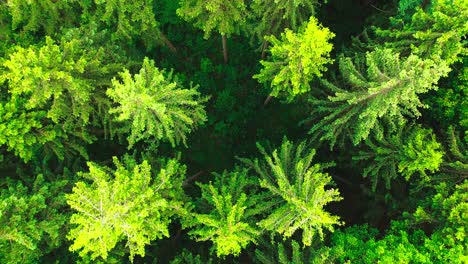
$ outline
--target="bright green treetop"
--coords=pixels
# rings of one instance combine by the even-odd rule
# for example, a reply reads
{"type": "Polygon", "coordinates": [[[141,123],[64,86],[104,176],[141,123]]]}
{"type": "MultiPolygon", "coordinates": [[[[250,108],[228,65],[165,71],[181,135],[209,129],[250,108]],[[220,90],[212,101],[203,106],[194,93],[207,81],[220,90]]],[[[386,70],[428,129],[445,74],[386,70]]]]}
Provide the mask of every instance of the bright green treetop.
{"type": "Polygon", "coordinates": [[[281,35],[281,39],[271,36],[267,38],[271,43],[271,58],[265,61],[260,61],[263,66],[259,74],[253,76],[261,83],[271,83],[272,92],[271,96],[283,96],[291,101],[296,95],[311,91],[310,83],[314,78],[321,77],[323,72],[327,70],[325,65],[334,61],[329,57],[333,46],[329,41],[335,36],[328,28],[321,26],[315,18],[311,17],[308,23],[299,29],[297,33],[287,29],[281,35]]]}
{"type": "Polygon", "coordinates": [[[332,182],[331,176],[323,171],[324,165],[312,163],[316,151],[307,147],[305,142],[295,145],[285,138],[280,148],[275,150],[269,155],[261,145],[257,145],[263,158],[259,160],[240,159],[247,165],[253,169],[261,178],[260,185],[270,191],[273,196],[272,200],[277,204],[268,216],[259,222],[259,226],[267,230],[281,234],[285,238],[291,237],[297,230],[302,229],[302,241],[305,246],[310,246],[317,233],[322,240],[324,238],[323,229],[334,230],[334,226],[340,224],[339,217],[331,214],[323,209],[328,203],[342,200],[337,189],[326,189],[332,182]]]}
{"type": "Polygon", "coordinates": [[[229,36],[232,34],[238,33],[240,28],[245,21],[246,17],[246,8],[244,0],[206,0],[202,1],[198,0],[181,0],[179,9],[177,9],[177,14],[185,20],[193,23],[195,27],[202,29],[205,32],[204,37],[207,38],[211,35],[212,31],[216,31],[222,35],[229,36]]]}
{"type": "Polygon", "coordinates": [[[152,172],[151,166],[145,161],[140,164],[130,158],[125,158],[123,163],[114,158],[116,171],[88,162],[89,173],[79,173],[86,181],[77,182],[72,193],[67,195],[67,204],[76,211],[72,216],[70,222],[73,226],[67,237],[74,241],[70,249],[74,251],[80,251],[80,255],[91,254],[92,259],[99,257],[106,259],[110,251],[115,247],[117,243],[123,240],[127,241],[126,246],[130,252],[130,261],[136,254],[145,256],[145,246],[153,240],[169,236],[168,226],[176,214],[185,212],[181,198],[183,194],[182,185],[185,167],[179,164],[177,160],[169,160],[163,163],[158,171],[152,172]]]}
{"type": "Polygon", "coordinates": [[[146,58],[139,73],[132,76],[128,70],[120,73],[121,80],[115,79],[112,80],[113,87],[107,90],[108,96],[114,101],[116,106],[109,111],[116,116],[116,120],[126,123],[124,130],[130,133],[128,139],[130,148],[137,142],[141,140],[154,140],[158,141],[162,139],[168,141],[174,146],[182,142],[185,146],[187,134],[206,120],[206,115],[203,104],[207,100],[201,97],[195,87],[183,88],[173,76],[172,71],[168,73],[154,66],[154,62],[146,58]]]}
{"type": "Polygon", "coordinates": [[[45,181],[43,175],[38,175],[30,188],[19,182],[9,179],[2,179],[2,189],[0,192],[0,263],[38,263],[40,257],[49,253],[61,245],[63,238],[62,230],[68,218],[63,212],[65,205],[65,198],[62,191],[67,181],[55,181],[51,183],[45,181]]]}
{"type": "Polygon", "coordinates": [[[238,169],[232,172],[225,172],[222,174],[215,174],[215,179],[214,183],[204,184],[199,184],[202,192],[202,201],[208,205],[209,209],[207,214],[199,213],[195,214],[192,224],[198,227],[189,233],[199,241],[205,241],[209,240],[213,242],[217,256],[233,255],[238,256],[242,250],[251,243],[255,243],[260,231],[255,225],[256,220],[252,218],[257,212],[256,207],[262,197],[261,195],[257,195],[252,192],[252,187],[258,184],[255,178],[249,176],[246,169],[238,169]]]}
{"type": "Polygon", "coordinates": [[[415,174],[419,174],[424,181],[428,178],[427,172],[433,173],[438,170],[443,161],[442,158],[444,154],[441,144],[437,142],[435,136],[430,129],[425,129],[418,126],[402,127],[398,130],[393,132],[386,131],[384,132],[377,129],[378,134],[374,137],[370,137],[365,140],[365,144],[368,149],[362,151],[352,159],[368,161],[363,173],[364,178],[370,176],[373,184],[374,191],[380,177],[384,180],[387,188],[390,188],[390,181],[401,176],[408,180],[415,174]]]}
{"type": "Polygon", "coordinates": [[[376,128],[383,119],[396,126],[404,123],[407,117],[417,117],[421,115],[418,109],[425,106],[420,100],[419,95],[433,89],[440,78],[448,73],[449,69],[442,61],[424,60],[416,56],[412,55],[402,60],[398,54],[389,49],[378,49],[366,54],[365,65],[357,58],[355,63],[349,58],[341,57],[340,62],[340,71],[345,83],[342,88],[324,80],[325,87],[333,94],[325,99],[310,99],[314,110],[312,114],[313,118],[320,117],[310,131],[314,139],[329,140],[332,148],[340,136],[346,135],[350,137],[353,143],[357,144],[368,137],[369,133],[376,128]]]}

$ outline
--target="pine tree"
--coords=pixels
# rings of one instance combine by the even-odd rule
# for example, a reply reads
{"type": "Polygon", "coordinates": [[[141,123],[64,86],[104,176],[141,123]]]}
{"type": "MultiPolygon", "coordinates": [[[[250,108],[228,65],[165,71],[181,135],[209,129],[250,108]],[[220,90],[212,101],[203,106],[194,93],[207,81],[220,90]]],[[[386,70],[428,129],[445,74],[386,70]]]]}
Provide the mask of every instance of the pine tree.
{"type": "Polygon", "coordinates": [[[260,160],[239,159],[251,168],[261,177],[260,186],[270,191],[273,196],[272,202],[277,204],[273,208],[272,213],[258,223],[260,227],[270,231],[279,233],[285,238],[291,237],[297,230],[302,229],[302,241],[305,246],[310,246],[317,233],[322,240],[324,238],[323,229],[334,231],[334,225],[340,225],[339,217],[335,216],[324,210],[324,206],[331,202],[341,200],[338,189],[324,189],[332,183],[331,176],[322,171],[329,165],[312,164],[312,160],[315,155],[315,150],[307,148],[305,141],[295,146],[285,138],[280,148],[273,151],[270,156],[261,145],[257,145],[264,159],[260,160]]]}
{"type": "Polygon", "coordinates": [[[203,30],[206,40],[211,35],[212,31],[215,31],[222,35],[223,46],[224,62],[227,63],[227,42],[226,38],[233,34],[238,34],[242,25],[245,23],[246,13],[247,12],[245,2],[244,0],[226,0],[222,1],[218,0],[181,0],[179,9],[177,9],[177,14],[185,20],[193,23],[194,26],[203,30]]]}
{"type": "Polygon", "coordinates": [[[29,188],[21,182],[10,178],[2,179],[2,189],[0,193],[0,263],[38,263],[41,257],[49,253],[61,245],[63,238],[63,229],[68,219],[67,215],[63,213],[65,208],[65,198],[62,191],[67,182],[62,180],[51,182],[45,182],[43,175],[38,175],[33,182],[33,186],[29,188]]]}
{"type": "Polygon", "coordinates": [[[201,98],[196,88],[191,85],[190,88],[183,88],[176,78],[173,76],[172,71],[168,73],[154,66],[154,61],[145,58],[141,69],[138,74],[132,76],[128,70],[120,73],[121,81],[115,78],[112,81],[112,88],[107,90],[108,96],[115,102],[115,106],[110,111],[118,122],[124,122],[124,126],[123,130],[130,133],[128,140],[130,149],[137,142],[141,140],[158,141],[162,139],[168,141],[174,146],[181,142],[186,145],[186,135],[206,120],[206,114],[202,103],[206,102],[207,98],[201,98]]]}
{"type": "Polygon", "coordinates": [[[310,101],[313,108],[312,117],[302,122],[304,123],[317,120],[309,132],[315,140],[328,140],[332,149],[338,139],[348,136],[355,145],[368,137],[370,132],[385,120],[392,127],[398,127],[405,123],[407,118],[416,118],[420,116],[419,108],[426,106],[420,101],[419,95],[435,88],[437,81],[448,73],[449,69],[443,61],[435,61],[427,59],[422,59],[414,55],[401,59],[399,54],[387,49],[379,49],[366,53],[365,66],[358,56],[354,63],[351,58],[342,57],[339,62],[340,70],[344,83],[340,87],[328,81],[323,81],[325,88],[332,94],[326,98],[312,98],[310,101]]]}
{"type": "Polygon", "coordinates": [[[121,162],[114,157],[115,170],[89,162],[89,173],[78,173],[87,181],[81,181],[76,183],[72,193],[66,196],[68,205],[76,211],[72,216],[70,222],[73,227],[68,234],[68,238],[74,241],[69,250],[78,251],[83,256],[89,253],[92,259],[99,257],[105,260],[113,248],[122,240],[126,240],[126,246],[130,252],[130,261],[136,254],[145,256],[145,246],[153,240],[169,236],[168,226],[176,215],[182,215],[186,213],[184,206],[184,196],[182,188],[183,178],[185,171],[185,166],[179,164],[177,160],[162,161],[158,171],[154,168],[154,172],[147,161],[138,164],[134,159],[127,157],[121,162]]]}
{"type": "Polygon", "coordinates": [[[281,96],[291,100],[297,95],[310,91],[310,83],[314,78],[322,76],[322,72],[326,71],[325,65],[334,61],[329,57],[333,46],[329,41],[335,36],[332,32],[318,23],[317,19],[311,17],[308,23],[299,29],[297,33],[287,29],[281,35],[280,40],[273,36],[265,38],[272,43],[272,47],[270,48],[271,58],[266,61],[260,61],[263,66],[259,74],[253,76],[261,83],[271,83],[272,92],[271,96],[281,96]]]}
{"type": "Polygon", "coordinates": [[[436,140],[435,136],[430,129],[425,129],[417,125],[401,127],[396,131],[386,131],[382,128],[377,129],[377,135],[370,137],[365,140],[366,149],[359,152],[360,153],[352,158],[355,160],[367,161],[366,165],[363,172],[364,177],[370,177],[373,184],[373,188],[374,192],[380,179],[383,179],[387,188],[390,189],[390,182],[402,176],[407,182],[415,174],[420,175],[422,181],[428,180],[427,172],[433,173],[438,171],[443,161],[444,152],[441,150],[442,146],[436,140]]]}
{"type": "Polygon", "coordinates": [[[232,255],[237,256],[251,243],[255,243],[260,231],[255,225],[256,221],[253,217],[259,213],[257,206],[265,207],[264,195],[255,193],[257,183],[256,178],[250,177],[246,169],[237,169],[232,172],[223,172],[223,174],[214,174],[216,180],[207,184],[198,184],[202,192],[202,200],[208,208],[207,213],[196,213],[190,224],[197,227],[188,233],[198,241],[205,241],[209,240],[213,242],[213,248],[218,256],[232,255]]]}
{"type": "MultiPolygon", "coordinates": [[[[398,16],[390,19],[391,25],[389,29],[376,29],[377,36],[384,39],[385,46],[406,55],[410,53],[414,54],[424,59],[429,58],[439,57],[450,65],[459,59],[459,55],[467,54],[466,45],[463,38],[468,34],[468,2],[464,0],[432,0],[428,8],[424,9],[416,5],[412,4],[416,8],[414,13],[408,22],[404,16],[398,16]]],[[[404,11],[409,8],[408,6],[404,11]]]]}

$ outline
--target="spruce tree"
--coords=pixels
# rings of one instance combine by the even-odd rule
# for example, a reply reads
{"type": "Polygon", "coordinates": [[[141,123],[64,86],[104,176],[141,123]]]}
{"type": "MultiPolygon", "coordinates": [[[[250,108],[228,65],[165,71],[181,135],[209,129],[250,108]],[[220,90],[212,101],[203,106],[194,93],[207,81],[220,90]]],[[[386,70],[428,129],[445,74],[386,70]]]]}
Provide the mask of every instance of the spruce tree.
{"type": "Polygon", "coordinates": [[[331,176],[322,170],[331,164],[325,165],[311,163],[315,155],[315,150],[309,149],[304,141],[296,145],[286,139],[284,139],[279,149],[275,149],[270,155],[261,145],[257,144],[263,159],[239,159],[254,171],[261,177],[260,186],[268,190],[273,195],[272,202],[276,204],[269,215],[257,224],[267,230],[281,234],[285,238],[291,237],[298,230],[302,229],[302,241],[305,246],[310,246],[318,234],[320,239],[324,238],[324,229],[333,231],[335,225],[341,224],[338,216],[332,215],[323,208],[329,203],[342,200],[338,190],[333,188],[325,188],[332,184],[331,176]]]}
{"type": "Polygon", "coordinates": [[[132,76],[128,70],[120,73],[120,80],[115,77],[112,81],[112,88],[107,89],[107,95],[114,101],[115,106],[110,109],[110,113],[114,114],[115,120],[124,123],[121,132],[129,133],[128,140],[130,149],[137,142],[141,140],[154,141],[158,141],[162,139],[170,142],[174,146],[182,142],[186,146],[186,135],[206,120],[206,115],[203,104],[207,99],[201,97],[195,86],[190,85],[190,88],[183,88],[171,71],[167,73],[154,66],[154,62],[146,58],[145,59],[139,73],[132,76]]]}
{"type": "Polygon", "coordinates": [[[384,180],[386,186],[389,190],[391,181],[401,177],[408,181],[414,174],[418,174],[421,178],[412,180],[424,181],[429,180],[428,172],[433,173],[438,171],[443,161],[444,152],[441,150],[442,146],[436,139],[435,136],[430,129],[425,129],[417,125],[413,126],[403,126],[394,132],[380,128],[377,129],[377,133],[365,140],[366,148],[353,157],[354,160],[366,161],[366,165],[363,171],[363,176],[372,178],[371,179],[374,192],[380,179],[384,180]]]}
{"type": "Polygon", "coordinates": [[[330,53],[333,47],[330,41],[335,35],[328,29],[319,24],[316,18],[311,17],[309,21],[295,33],[288,28],[281,35],[281,39],[277,39],[274,35],[266,38],[272,45],[270,48],[271,58],[261,61],[262,67],[259,74],[253,76],[261,83],[270,83],[272,90],[271,95],[277,97],[284,97],[290,101],[297,95],[311,91],[310,82],[317,77],[322,77],[322,72],[327,70],[325,65],[333,61],[330,57],[330,53]]]}
{"type": "Polygon", "coordinates": [[[326,98],[318,97],[310,100],[313,111],[310,118],[302,122],[305,123],[317,120],[309,132],[315,140],[325,140],[330,142],[330,147],[333,148],[337,140],[348,136],[355,145],[368,137],[370,132],[380,124],[386,123],[395,128],[404,124],[407,118],[416,118],[420,116],[419,108],[426,107],[421,101],[419,95],[434,89],[439,79],[447,74],[449,69],[443,61],[435,61],[428,59],[422,59],[415,55],[401,59],[399,54],[389,49],[378,49],[367,53],[364,62],[358,57],[354,63],[351,58],[341,57],[339,63],[343,84],[334,84],[324,80],[323,84],[330,95],[326,98]]]}
{"type": "Polygon", "coordinates": [[[185,196],[182,189],[183,177],[185,173],[185,167],[176,160],[161,161],[160,168],[152,168],[146,160],[139,164],[135,160],[129,157],[125,157],[122,162],[114,157],[115,170],[88,162],[89,172],[78,174],[84,180],[76,183],[71,194],[66,195],[68,205],[75,211],[70,220],[72,227],[68,235],[69,239],[74,241],[69,250],[78,251],[82,257],[90,253],[91,259],[101,258],[105,260],[113,248],[121,241],[126,240],[125,246],[130,250],[130,258],[132,262],[135,255],[145,256],[145,246],[154,240],[169,236],[169,225],[176,215],[184,215],[186,211],[184,204],[185,196]]]}
{"type": "Polygon", "coordinates": [[[214,174],[215,178],[214,182],[207,184],[198,184],[201,189],[202,195],[202,202],[198,207],[206,206],[208,210],[202,210],[198,209],[190,224],[197,227],[188,233],[198,241],[205,241],[209,240],[213,242],[213,248],[218,256],[232,255],[237,256],[251,243],[256,243],[257,236],[260,234],[260,229],[255,225],[256,221],[253,217],[259,213],[258,207],[265,209],[267,206],[264,195],[255,193],[258,185],[257,180],[249,175],[248,170],[239,168],[231,172],[224,172],[221,174],[214,174]],[[207,213],[200,213],[197,211],[206,211],[207,213]]]}

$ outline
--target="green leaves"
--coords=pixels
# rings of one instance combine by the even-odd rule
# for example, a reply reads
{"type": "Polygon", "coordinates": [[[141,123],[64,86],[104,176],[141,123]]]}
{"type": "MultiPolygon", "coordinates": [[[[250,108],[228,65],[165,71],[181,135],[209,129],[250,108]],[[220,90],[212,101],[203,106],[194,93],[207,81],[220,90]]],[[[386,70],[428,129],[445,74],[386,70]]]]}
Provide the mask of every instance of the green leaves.
{"type": "Polygon", "coordinates": [[[271,58],[267,61],[260,61],[263,66],[259,74],[253,76],[261,83],[271,83],[272,92],[271,96],[281,96],[291,100],[297,95],[307,92],[311,90],[310,83],[314,78],[322,76],[322,72],[326,71],[325,65],[334,61],[329,57],[333,46],[329,42],[335,35],[327,28],[321,26],[315,18],[311,17],[308,23],[306,24],[295,33],[287,28],[282,34],[280,40],[273,36],[267,38],[271,43],[272,47],[270,48],[271,58]]]}
{"type": "Polygon", "coordinates": [[[177,14],[185,20],[193,23],[195,27],[202,29],[204,32],[204,37],[208,38],[214,30],[222,35],[229,36],[232,34],[238,33],[240,28],[245,21],[246,6],[245,5],[244,0],[226,0],[222,1],[216,0],[207,0],[203,1],[193,0],[180,0],[180,6],[177,10],[177,14]]]}
{"type": "Polygon", "coordinates": [[[243,248],[255,241],[260,232],[255,225],[255,220],[251,217],[256,213],[254,209],[260,199],[259,195],[254,195],[250,189],[257,183],[248,174],[246,169],[238,169],[232,172],[220,174],[215,174],[215,182],[208,184],[199,184],[202,192],[202,199],[208,206],[209,210],[209,214],[195,214],[191,224],[200,227],[188,233],[199,241],[204,241],[209,240],[213,241],[213,247],[216,252],[217,256],[233,255],[238,256],[243,248]]]}
{"type": "Polygon", "coordinates": [[[450,69],[441,61],[424,60],[416,56],[412,55],[405,59],[400,59],[399,54],[387,49],[378,49],[366,54],[365,67],[358,58],[355,63],[349,58],[341,57],[340,62],[340,71],[345,82],[343,88],[324,80],[324,86],[334,94],[325,99],[311,99],[311,103],[314,109],[311,120],[320,117],[319,121],[313,126],[309,132],[315,139],[326,140],[330,142],[330,147],[333,148],[338,138],[344,135],[350,137],[355,145],[369,136],[370,131],[374,130],[383,121],[387,122],[394,126],[399,126],[405,123],[406,117],[419,117],[420,113],[418,109],[426,106],[419,100],[419,95],[433,89],[439,78],[446,75],[450,69]]]}
{"type": "Polygon", "coordinates": [[[91,182],[78,182],[73,189],[73,193],[67,195],[67,203],[77,212],[72,215],[70,222],[74,225],[67,238],[73,240],[72,251],[80,250],[80,255],[91,254],[92,259],[99,257],[106,259],[110,251],[122,240],[126,240],[126,246],[130,251],[130,261],[137,254],[143,256],[145,255],[144,247],[153,240],[169,236],[168,226],[176,214],[184,212],[183,203],[180,199],[182,191],[182,177],[185,173],[185,167],[181,165],[175,160],[169,160],[161,165],[161,168],[152,175],[151,166],[145,161],[138,165],[134,159],[125,158],[123,163],[114,158],[116,170],[111,170],[93,163],[88,163],[89,173],[78,174],[91,182]]]}
{"type": "Polygon", "coordinates": [[[302,229],[302,241],[305,246],[309,246],[317,234],[323,240],[323,229],[334,231],[334,225],[340,225],[339,217],[332,215],[324,210],[324,206],[333,201],[340,201],[339,191],[335,189],[324,189],[333,183],[329,174],[323,172],[323,168],[328,165],[313,164],[312,161],[316,150],[308,150],[305,141],[295,146],[285,138],[281,147],[268,154],[261,145],[257,145],[263,156],[262,161],[256,160],[240,159],[261,177],[260,186],[269,190],[274,196],[273,200],[278,203],[266,219],[261,220],[258,225],[270,231],[276,232],[287,238],[292,236],[297,230],[302,229]]]}
{"type": "Polygon", "coordinates": [[[116,120],[124,123],[124,131],[130,133],[128,140],[130,149],[137,142],[141,140],[167,140],[174,146],[182,142],[186,146],[186,135],[206,120],[206,114],[202,103],[206,102],[207,98],[201,98],[195,87],[183,88],[173,76],[172,71],[166,74],[164,70],[160,70],[154,66],[154,61],[145,58],[139,74],[131,75],[128,70],[120,73],[121,81],[113,78],[112,85],[113,87],[107,90],[107,95],[115,102],[115,106],[109,111],[116,116],[116,120]]]}

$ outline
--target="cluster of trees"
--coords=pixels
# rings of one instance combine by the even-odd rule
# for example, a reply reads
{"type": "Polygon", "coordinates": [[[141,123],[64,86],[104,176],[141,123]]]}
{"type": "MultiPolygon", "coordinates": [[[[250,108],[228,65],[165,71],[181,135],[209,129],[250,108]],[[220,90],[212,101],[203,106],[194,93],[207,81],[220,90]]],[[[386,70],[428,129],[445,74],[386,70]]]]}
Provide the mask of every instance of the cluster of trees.
{"type": "Polygon", "coordinates": [[[307,0],[170,0],[100,1],[6,0],[0,3],[0,263],[247,263],[468,263],[467,231],[468,227],[468,0],[329,1],[307,0]]]}

